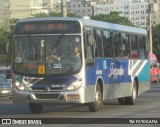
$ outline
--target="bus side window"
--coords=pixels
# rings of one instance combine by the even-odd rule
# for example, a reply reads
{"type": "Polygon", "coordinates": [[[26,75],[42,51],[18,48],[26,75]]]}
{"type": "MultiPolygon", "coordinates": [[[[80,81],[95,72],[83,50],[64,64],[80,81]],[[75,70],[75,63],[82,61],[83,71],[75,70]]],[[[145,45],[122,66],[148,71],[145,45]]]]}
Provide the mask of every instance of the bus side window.
{"type": "Polygon", "coordinates": [[[96,42],[95,49],[95,56],[98,57],[103,57],[103,52],[102,48],[103,50],[102,38],[102,34],[101,30],[96,29],[95,31],[94,29],[95,44],[96,42]]]}
{"type": "Polygon", "coordinates": [[[139,56],[141,59],[145,59],[145,37],[140,36],[139,39],[139,56]]]}
{"type": "Polygon", "coordinates": [[[130,46],[129,39],[129,35],[125,33],[122,33],[122,45],[123,57],[128,58],[130,53],[130,46]]]}
{"type": "Polygon", "coordinates": [[[115,32],[113,32],[113,47],[114,53],[114,57],[122,57],[123,56],[122,51],[121,37],[121,33],[115,32]]]}
{"type": "Polygon", "coordinates": [[[95,43],[93,38],[93,34],[90,30],[89,32],[86,32],[84,36],[85,49],[85,53],[86,63],[93,64],[94,62],[94,43],[95,43]]]}
{"type": "Polygon", "coordinates": [[[112,51],[113,53],[112,48],[112,39],[111,32],[107,31],[103,31],[103,45],[104,53],[104,57],[112,57],[112,51]]]}
{"type": "Polygon", "coordinates": [[[138,43],[138,36],[136,35],[132,35],[131,38],[131,48],[132,46],[131,50],[132,48],[131,53],[131,58],[136,58],[134,59],[139,58],[138,50],[139,52],[138,48],[139,50],[138,46],[139,48],[138,43]]]}
{"type": "Polygon", "coordinates": [[[145,41],[145,58],[148,59],[149,57],[149,49],[148,40],[147,36],[144,37],[145,41]]]}

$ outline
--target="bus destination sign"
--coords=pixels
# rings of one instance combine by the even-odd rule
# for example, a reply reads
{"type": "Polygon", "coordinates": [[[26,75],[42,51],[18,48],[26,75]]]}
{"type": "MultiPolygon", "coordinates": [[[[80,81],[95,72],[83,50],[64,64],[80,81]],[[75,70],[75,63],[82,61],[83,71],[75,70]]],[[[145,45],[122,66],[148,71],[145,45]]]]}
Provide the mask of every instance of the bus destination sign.
{"type": "Polygon", "coordinates": [[[36,29],[43,30],[49,30],[47,31],[52,30],[65,30],[66,28],[66,24],[44,24],[39,26],[35,24],[24,24],[22,28],[24,31],[35,31],[36,29]]]}
{"type": "Polygon", "coordinates": [[[76,21],[51,21],[53,22],[49,21],[37,21],[35,22],[25,22],[17,24],[17,26],[15,28],[15,34],[50,34],[67,33],[79,33],[80,31],[80,24],[76,21]]]}

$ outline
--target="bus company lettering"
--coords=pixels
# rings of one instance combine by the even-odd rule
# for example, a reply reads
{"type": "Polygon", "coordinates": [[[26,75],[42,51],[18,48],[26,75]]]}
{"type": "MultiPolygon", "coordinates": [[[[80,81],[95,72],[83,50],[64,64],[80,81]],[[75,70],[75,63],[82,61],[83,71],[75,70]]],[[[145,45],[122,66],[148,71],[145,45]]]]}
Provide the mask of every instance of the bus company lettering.
{"type": "Polygon", "coordinates": [[[123,69],[121,64],[120,68],[116,68],[116,67],[115,63],[111,63],[109,75],[108,77],[111,77],[113,74],[114,78],[117,78],[119,74],[120,77],[120,75],[124,75],[124,69],[123,69]]]}

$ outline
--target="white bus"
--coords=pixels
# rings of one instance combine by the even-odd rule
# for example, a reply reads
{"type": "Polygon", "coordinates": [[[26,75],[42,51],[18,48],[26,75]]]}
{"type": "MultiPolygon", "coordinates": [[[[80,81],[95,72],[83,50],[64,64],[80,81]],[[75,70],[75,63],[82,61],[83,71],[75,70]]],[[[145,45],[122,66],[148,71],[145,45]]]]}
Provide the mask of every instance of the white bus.
{"type": "Polygon", "coordinates": [[[24,19],[17,22],[15,27],[13,39],[13,55],[12,66],[13,74],[12,72],[13,86],[13,103],[28,103],[30,108],[31,112],[36,113],[41,112],[44,104],[81,104],[88,105],[90,111],[96,112],[103,107],[103,102],[109,99],[118,99],[119,104],[134,104],[137,96],[145,91],[150,89],[150,72],[149,51],[149,47],[147,31],[141,28],[127,26],[81,18],[62,18],[49,17],[45,18],[24,19]]]}

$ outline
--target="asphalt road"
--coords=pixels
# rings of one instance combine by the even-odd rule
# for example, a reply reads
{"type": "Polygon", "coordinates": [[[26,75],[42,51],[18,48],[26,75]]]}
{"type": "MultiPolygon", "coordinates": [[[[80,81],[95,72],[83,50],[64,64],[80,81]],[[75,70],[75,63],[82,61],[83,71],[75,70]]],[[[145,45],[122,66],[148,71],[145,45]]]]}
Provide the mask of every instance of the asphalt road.
{"type": "MultiPolygon", "coordinates": [[[[89,112],[88,107],[86,106],[63,105],[45,105],[42,113],[38,114],[32,114],[29,109],[27,104],[13,104],[11,98],[10,100],[6,99],[0,99],[0,117],[3,118],[38,118],[68,118],[78,118],[73,120],[77,120],[80,118],[128,118],[132,120],[132,119],[137,118],[135,119],[144,118],[153,119],[157,120],[159,118],[160,120],[160,84],[152,84],[150,90],[144,93],[140,96],[138,97],[135,105],[119,105],[117,99],[113,100],[108,100],[105,104],[103,109],[102,109],[98,112],[89,112]]],[[[120,123],[120,124],[102,124],[103,122],[106,123],[106,121],[101,122],[101,124],[92,125],[93,124],[77,124],[75,125],[80,127],[85,126],[90,126],[95,127],[100,126],[111,127],[109,126],[121,127],[119,126],[126,127],[138,126],[141,127],[159,127],[160,125],[160,121],[159,124],[124,124],[126,125],[121,124],[120,119],[118,123],[120,123]]],[[[47,125],[36,125],[34,126],[47,127],[53,127],[53,125],[58,127],[65,126],[70,127],[75,126],[74,124],[49,124],[47,125]]],[[[116,119],[113,119],[113,123],[116,123],[116,119]]],[[[88,119],[90,120],[94,122],[95,119],[88,119]]],[[[83,121],[82,119],[82,123],[86,123],[83,121]]],[[[65,119],[61,119],[59,120],[63,120],[65,119]]],[[[25,125],[28,126],[30,125],[25,125]]]]}

